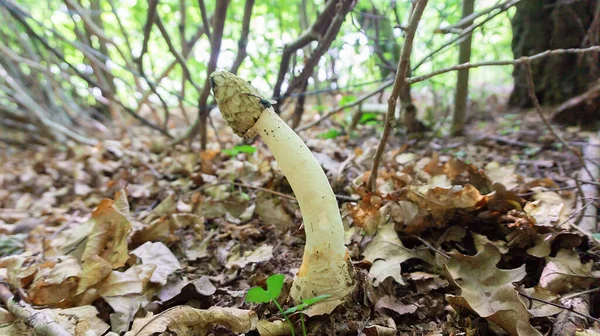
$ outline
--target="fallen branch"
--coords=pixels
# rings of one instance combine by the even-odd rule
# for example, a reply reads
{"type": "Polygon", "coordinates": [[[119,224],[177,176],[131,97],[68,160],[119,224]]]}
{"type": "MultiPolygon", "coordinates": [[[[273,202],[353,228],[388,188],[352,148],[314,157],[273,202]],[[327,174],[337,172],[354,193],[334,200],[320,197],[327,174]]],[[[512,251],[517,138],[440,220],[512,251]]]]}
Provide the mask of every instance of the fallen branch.
{"type": "Polygon", "coordinates": [[[35,333],[40,336],[73,336],[64,327],[57,322],[53,320],[42,311],[36,310],[22,300],[15,298],[15,297],[10,290],[8,284],[3,282],[0,278],[0,299],[6,306],[9,311],[18,318],[23,320],[29,326],[34,329],[35,333]]]}
{"type": "Polygon", "coordinates": [[[392,92],[388,100],[388,110],[386,116],[386,120],[383,133],[376,152],[367,185],[367,189],[371,192],[375,190],[379,164],[389,136],[394,125],[397,100],[400,92],[407,83],[406,76],[410,63],[410,59],[413,42],[417,27],[427,4],[428,0],[419,0],[416,4],[410,19],[409,24],[406,30],[406,35],[404,43],[402,47],[400,58],[392,92]]]}

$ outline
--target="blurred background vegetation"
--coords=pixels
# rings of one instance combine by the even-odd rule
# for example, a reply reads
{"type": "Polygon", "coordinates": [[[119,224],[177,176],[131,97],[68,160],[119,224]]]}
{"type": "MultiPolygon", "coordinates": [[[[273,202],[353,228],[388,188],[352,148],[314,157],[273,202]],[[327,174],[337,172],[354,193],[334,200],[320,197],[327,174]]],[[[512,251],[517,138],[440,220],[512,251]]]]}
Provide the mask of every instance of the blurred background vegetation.
{"type": "MultiPolygon", "coordinates": [[[[114,126],[124,126],[131,117],[177,142],[201,135],[202,147],[206,147],[209,111],[214,105],[207,89],[207,75],[216,68],[228,69],[249,80],[284,109],[294,103],[304,105],[304,97],[309,97],[311,111],[322,112],[332,106],[350,103],[363,93],[371,92],[394,76],[404,35],[413,5],[409,0],[394,1],[278,0],[123,0],[0,0],[0,110],[5,142],[45,144],[70,139],[91,144],[99,134],[114,132],[114,126]],[[286,65],[286,46],[291,47],[286,65]],[[336,19],[343,23],[336,29],[336,19]]],[[[559,48],[586,47],[584,40],[598,20],[596,1],[545,1],[447,0],[429,2],[416,34],[411,61],[411,77],[458,64],[459,44],[471,35],[470,62],[507,60],[544,51],[547,46],[530,47],[520,55],[514,55],[513,27],[511,22],[518,10],[525,14],[537,11],[552,19],[559,9],[580,18],[582,33],[564,32],[578,38],[559,48]],[[460,21],[465,15],[463,5],[474,2],[473,20],[460,21]]],[[[447,116],[454,103],[457,71],[450,71],[411,85],[412,99],[422,115],[433,120],[447,116]]],[[[470,104],[486,105],[492,96],[504,101],[513,88],[512,66],[471,68],[468,95],[470,104]]],[[[533,42],[554,39],[552,29],[533,34],[533,42]]],[[[300,110],[293,122],[298,127],[303,114],[300,110]]],[[[525,25],[531,24],[529,17],[518,19],[525,25]]],[[[596,34],[586,46],[597,45],[596,34]]],[[[581,93],[584,89],[576,89],[571,96],[581,93]]]]}

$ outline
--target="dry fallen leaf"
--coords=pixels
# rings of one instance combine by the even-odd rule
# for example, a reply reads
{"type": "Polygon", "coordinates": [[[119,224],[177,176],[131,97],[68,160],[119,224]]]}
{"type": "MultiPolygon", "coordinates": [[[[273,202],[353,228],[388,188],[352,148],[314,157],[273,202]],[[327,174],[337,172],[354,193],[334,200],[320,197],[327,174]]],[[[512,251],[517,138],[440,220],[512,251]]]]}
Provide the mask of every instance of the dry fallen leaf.
{"type": "Polygon", "coordinates": [[[231,268],[236,267],[241,268],[245,267],[248,263],[258,263],[267,261],[273,258],[273,247],[269,245],[262,245],[253,251],[248,251],[241,257],[233,248],[230,252],[230,256],[227,261],[226,267],[231,268]]]}
{"type": "Polygon", "coordinates": [[[595,281],[595,279],[592,274],[593,261],[583,264],[580,260],[577,252],[565,249],[561,249],[554,258],[551,257],[547,258],[547,263],[542,272],[539,282],[540,286],[553,292],[559,294],[570,292],[574,289],[587,289],[589,285],[595,281]]]}
{"type": "Polygon", "coordinates": [[[152,275],[150,281],[158,284],[165,285],[167,281],[167,277],[176,270],[181,268],[180,263],[167,246],[160,242],[153,243],[147,242],[130,253],[133,254],[142,260],[142,263],[146,265],[155,265],[156,269],[152,275]]]}
{"type": "Polygon", "coordinates": [[[363,253],[365,259],[371,262],[370,274],[374,277],[374,285],[377,286],[387,278],[392,277],[397,282],[402,285],[406,284],[401,274],[401,263],[412,258],[423,258],[423,255],[417,253],[409,249],[404,247],[395,230],[393,223],[389,223],[380,228],[373,240],[369,242],[363,253]]]}
{"type": "Polygon", "coordinates": [[[501,254],[495,246],[487,244],[482,251],[474,256],[468,256],[456,252],[452,253],[452,257],[445,266],[447,277],[456,287],[460,288],[460,296],[447,295],[447,299],[452,305],[465,307],[490,320],[501,327],[512,335],[542,335],[528,323],[531,315],[525,307],[512,283],[522,280],[525,275],[525,264],[516,269],[507,270],[499,269],[495,266],[501,260],[501,254]]]}

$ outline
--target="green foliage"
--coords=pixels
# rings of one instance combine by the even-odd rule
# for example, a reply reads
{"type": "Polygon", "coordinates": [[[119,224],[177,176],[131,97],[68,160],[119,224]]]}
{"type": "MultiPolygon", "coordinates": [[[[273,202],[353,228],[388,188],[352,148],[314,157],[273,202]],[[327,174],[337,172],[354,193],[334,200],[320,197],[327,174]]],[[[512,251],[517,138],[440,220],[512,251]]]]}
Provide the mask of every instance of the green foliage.
{"type": "Polygon", "coordinates": [[[337,137],[343,133],[338,130],[334,129],[330,129],[329,131],[318,134],[317,136],[322,139],[333,139],[337,137]]]}
{"type": "Polygon", "coordinates": [[[360,124],[373,124],[370,122],[374,121],[377,122],[377,121],[379,114],[373,113],[363,113],[359,121],[360,124]]]}
{"type": "Polygon", "coordinates": [[[345,105],[353,102],[356,101],[357,97],[354,95],[345,95],[347,96],[343,96],[339,103],[340,106],[344,106],[345,105]]]}
{"type": "MultiPolygon", "coordinates": [[[[281,293],[285,279],[284,274],[274,274],[267,278],[266,282],[267,288],[266,290],[260,287],[254,287],[249,290],[246,296],[246,302],[251,303],[264,303],[273,302],[289,325],[291,333],[294,336],[294,327],[288,317],[291,314],[301,311],[314,304],[330,297],[330,295],[322,295],[314,298],[303,300],[301,304],[284,310],[277,301],[277,299],[281,293]]],[[[306,329],[304,324],[303,315],[300,315],[303,334],[305,336],[307,335],[306,329]]]]}
{"type": "Polygon", "coordinates": [[[260,287],[254,287],[249,290],[246,297],[246,302],[255,303],[266,303],[277,299],[281,292],[285,278],[284,274],[274,274],[267,279],[267,291],[260,287]]]}

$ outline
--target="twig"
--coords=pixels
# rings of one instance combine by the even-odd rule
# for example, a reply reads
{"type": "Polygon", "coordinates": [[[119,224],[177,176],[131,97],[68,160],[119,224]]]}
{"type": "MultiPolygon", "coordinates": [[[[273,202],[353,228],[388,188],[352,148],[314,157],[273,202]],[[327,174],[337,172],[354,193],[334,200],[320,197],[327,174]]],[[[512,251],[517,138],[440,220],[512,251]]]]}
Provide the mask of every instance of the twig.
{"type": "MultiPolygon", "coordinates": [[[[560,228],[570,220],[576,216],[581,212],[585,210],[589,205],[593,204],[596,200],[591,200],[585,204],[579,209],[575,211],[571,214],[562,222],[555,226],[558,228],[560,228]]],[[[573,225],[573,227],[576,227],[576,225],[573,225]]]]}
{"type": "Polygon", "coordinates": [[[480,17],[489,13],[497,9],[501,9],[501,12],[506,10],[511,7],[515,5],[522,0],[515,1],[513,0],[507,0],[507,1],[495,5],[478,12],[469,15],[463,18],[458,22],[449,26],[440,28],[435,31],[437,33],[445,33],[462,32],[465,26],[471,25],[473,21],[480,17]]]}
{"type": "Polygon", "coordinates": [[[180,52],[176,50],[173,44],[170,36],[164,26],[161,19],[157,16],[155,20],[156,24],[164,39],[169,49],[174,56],[177,61],[180,65],[184,74],[189,82],[197,91],[200,91],[200,88],[195,82],[191,76],[191,73],[187,65],[186,61],[180,52]]]}
{"type": "Polygon", "coordinates": [[[406,84],[406,76],[410,63],[410,57],[414,38],[417,27],[428,1],[429,0],[419,0],[415,6],[406,31],[405,41],[402,47],[400,59],[392,92],[388,100],[388,110],[386,116],[386,122],[384,126],[384,130],[375,155],[371,171],[367,185],[367,189],[371,192],[375,190],[379,163],[392,128],[394,126],[397,100],[400,92],[406,84]]]}
{"type": "MultiPolygon", "coordinates": [[[[472,34],[472,33],[476,28],[481,27],[504,11],[499,11],[496,13],[492,14],[483,21],[476,25],[472,25],[462,31],[460,35],[452,39],[435,50],[431,52],[420,60],[416,66],[412,67],[411,71],[414,71],[424,64],[426,60],[427,60],[455,43],[460,43],[464,39],[472,34]]],[[[513,0],[511,5],[510,3],[507,8],[521,1],[522,0],[513,0]]]]}
{"type": "Polygon", "coordinates": [[[600,323],[600,319],[595,318],[591,316],[588,314],[581,313],[575,310],[571,307],[567,307],[563,305],[552,302],[542,299],[536,298],[526,294],[519,292],[518,291],[519,295],[520,295],[530,300],[535,301],[541,302],[567,311],[577,314],[590,320],[593,321],[600,323]]]}
{"type": "MultiPolygon", "coordinates": [[[[311,42],[317,40],[318,37],[324,35],[325,31],[329,25],[328,23],[334,15],[337,2],[335,1],[328,1],[320,14],[309,28],[302,32],[298,38],[294,41],[285,45],[282,52],[279,70],[276,83],[273,90],[273,95],[279,104],[275,106],[277,112],[285,97],[280,97],[281,89],[287,73],[289,69],[292,56],[298,50],[309,44],[311,42]]],[[[287,95],[291,94],[291,91],[288,86],[287,95]]]]}
{"type": "MultiPolygon", "coordinates": [[[[209,112],[207,101],[210,94],[211,87],[210,82],[210,74],[215,71],[220,52],[226,15],[229,2],[228,0],[218,1],[214,13],[213,21],[214,25],[210,41],[211,50],[209,60],[207,66],[207,71],[204,85],[198,100],[198,115],[195,121],[184,134],[171,142],[170,146],[175,145],[195,136],[199,130],[200,134],[201,149],[205,151],[207,143],[207,119],[209,112]]],[[[208,33],[208,26],[206,30],[208,33]]]]}
{"type": "Polygon", "coordinates": [[[18,318],[24,320],[27,325],[34,329],[36,334],[42,336],[73,336],[64,327],[57,322],[53,320],[44,312],[33,309],[30,305],[21,300],[18,299],[13,295],[8,286],[1,278],[0,280],[0,299],[6,306],[9,311],[18,318]]]}
{"type": "Polygon", "coordinates": [[[414,235],[412,236],[416,238],[420,241],[429,249],[439,254],[445,258],[448,259],[452,258],[448,255],[448,254],[443,251],[439,249],[434,247],[431,243],[428,242],[424,239],[416,235],[414,235]]]}
{"type": "Polygon", "coordinates": [[[535,85],[533,79],[533,77],[530,60],[529,59],[525,61],[524,60],[523,64],[526,70],[526,78],[529,96],[538,114],[548,129],[554,136],[562,145],[579,159],[581,165],[586,171],[590,177],[593,175],[586,165],[584,160],[582,154],[571,147],[554,129],[548,120],[544,115],[541,107],[536,95],[535,90],[535,85]]]}
{"type": "Polygon", "coordinates": [[[528,197],[540,192],[548,192],[561,191],[577,189],[577,186],[568,186],[564,187],[554,188],[542,190],[535,192],[529,192],[525,193],[517,194],[518,197],[528,197]]]}
{"type": "Polygon", "coordinates": [[[361,104],[362,102],[386,89],[394,83],[394,80],[388,80],[382,84],[377,88],[373,91],[357,98],[356,100],[350,103],[333,108],[328,111],[322,116],[318,119],[312,122],[300,127],[296,129],[296,132],[301,132],[307,129],[319,124],[324,121],[328,119],[332,116],[344,110],[361,104]]]}
{"type": "Polygon", "coordinates": [[[589,289],[584,291],[567,295],[566,295],[560,298],[563,300],[571,299],[576,297],[589,294],[600,291],[600,287],[596,287],[596,288],[589,289]]]}
{"type": "Polygon", "coordinates": [[[528,61],[534,61],[551,55],[572,54],[581,54],[591,52],[600,52],[600,45],[587,48],[582,48],[560,49],[549,50],[530,56],[523,56],[517,59],[497,61],[490,61],[475,63],[471,63],[469,62],[441,69],[422,76],[415,76],[407,79],[407,83],[411,84],[423,81],[441,74],[449,72],[486,66],[502,66],[523,64],[528,61]]]}
{"type": "MultiPolygon", "coordinates": [[[[198,4],[200,9],[201,15],[202,20],[204,25],[206,34],[209,39],[212,39],[212,37],[210,29],[210,21],[208,20],[206,8],[204,1],[205,0],[198,0],[198,4]]],[[[221,0],[224,1],[228,1],[226,0],[221,0]]]]}

